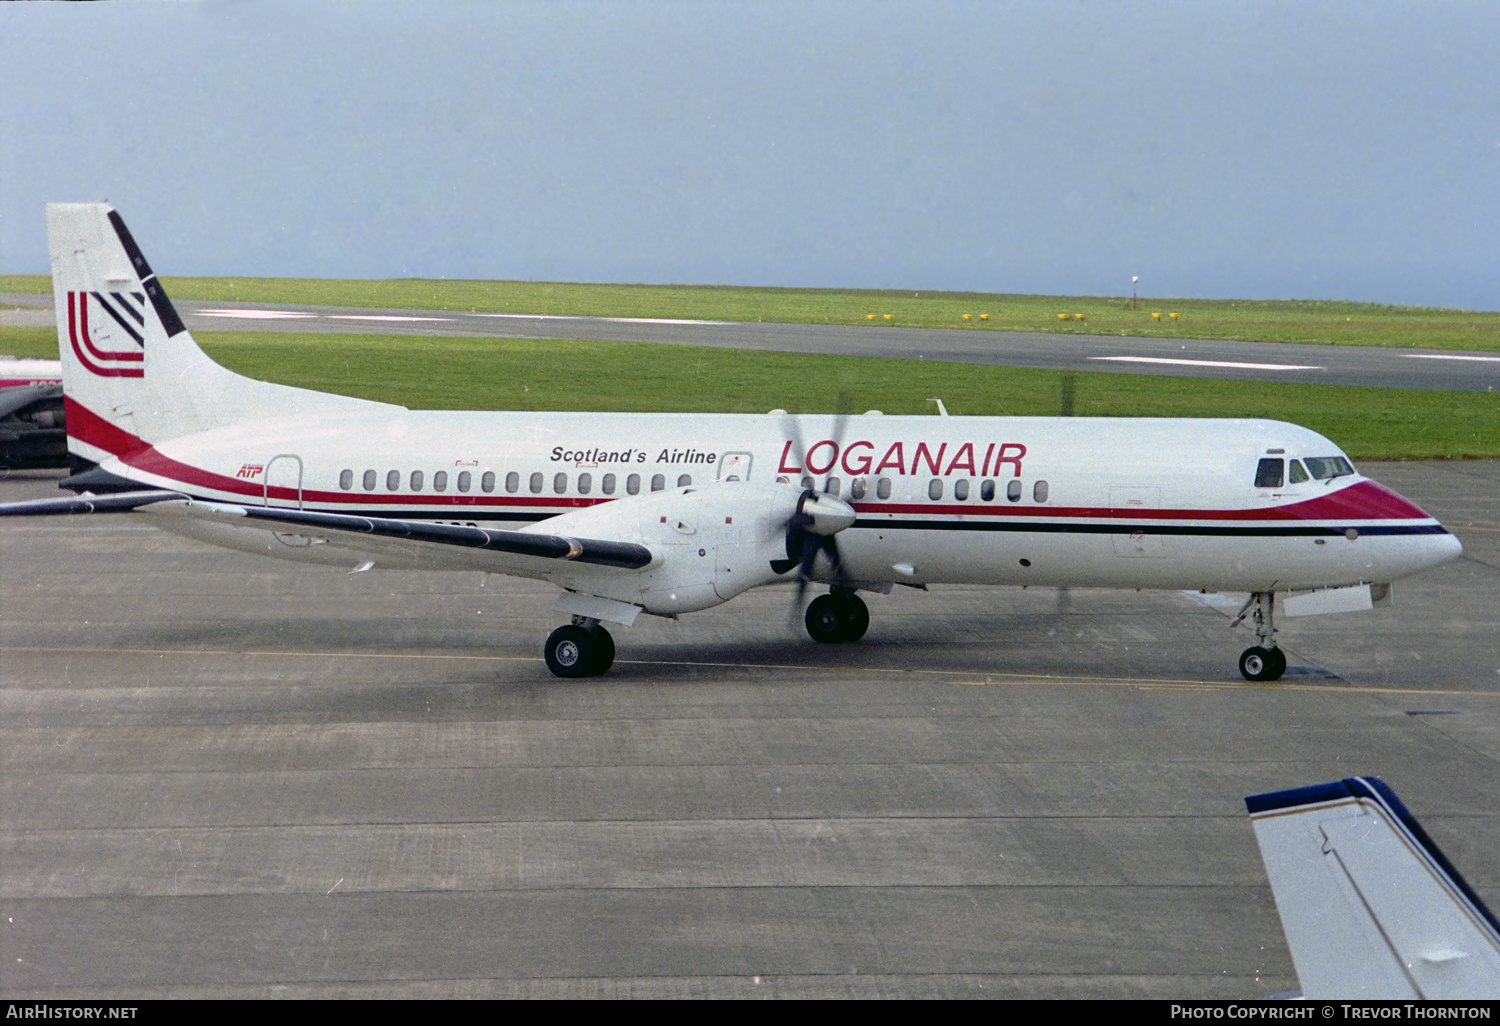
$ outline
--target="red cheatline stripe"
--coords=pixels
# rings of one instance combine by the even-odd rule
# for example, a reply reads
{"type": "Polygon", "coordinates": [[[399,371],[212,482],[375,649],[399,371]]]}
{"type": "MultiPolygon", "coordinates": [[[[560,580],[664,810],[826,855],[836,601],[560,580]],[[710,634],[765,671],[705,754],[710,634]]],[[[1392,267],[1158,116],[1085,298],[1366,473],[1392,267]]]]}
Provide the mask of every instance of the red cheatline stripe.
{"type": "Polygon", "coordinates": [[[80,334],[83,344],[98,361],[143,362],[145,355],[141,352],[104,352],[94,346],[89,333],[88,316],[88,293],[81,292],[69,294],[76,296],[79,310],[80,334]]]}
{"type": "Polygon", "coordinates": [[[1224,510],[1188,509],[1122,509],[1107,507],[1052,507],[1040,504],[1022,505],[853,503],[855,510],[862,514],[886,513],[908,515],[937,514],[950,515],[961,514],[978,517],[1081,518],[1145,522],[1182,520],[1285,521],[1368,519],[1432,519],[1429,515],[1396,493],[1372,481],[1361,481],[1327,495],[1285,505],[1258,509],[1224,510]]]}
{"type": "MultiPolygon", "coordinates": [[[[1003,511],[1008,515],[1040,519],[1068,519],[1077,518],[1136,523],[1175,520],[1239,521],[1384,520],[1388,519],[1431,521],[1431,517],[1374,482],[1361,482],[1343,491],[1360,493],[1343,504],[1342,512],[1331,512],[1326,515],[1281,515],[1287,508],[1267,510],[1181,510],[1120,513],[1095,509],[1048,509],[1037,506],[1003,511]],[[1393,512],[1388,499],[1393,499],[1411,514],[1393,512]]],[[[458,514],[466,509],[527,508],[566,510],[592,506],[612,499],[581,497],[542,497],[420,494],[398,495],[357,492],[330,492],[305,489],[301,494],[304,503],[335,505],[398,505],[447,508],[458,514]]],[[[256,483],[220,475],[184,464],[149,447],[124,458],[128,465],[185,486],[194,486],[258,499],[267,494],[272,498],[296,501],[297,490],[277,485],[266,489],[256,483]]],[[[857,508],[862,513],[912,511],[945,518],[986,512],[971,506],[878,506],[863,504],[857,508]]],[[[1298,505],[1313,506],[1322,499],[1298,505]]]]}
{"type": "Polygon", "coordinates": [[[92,412],[70,397],[64,395],[65,424],[68,436],[106,451],[119,457],[148,447],[145,441],[115,426],[92,412]]]}
{"type": "MultiPolygon", "coordinates": [[[[80,294],[68,292],[68,324],[69,336],[73,351],[85,369],[98,376],[108,377],[143,378],[144,369],[106,368],[100,367],[90,362],[80,346],[77,320],[75,316],[75,305],[74,298],[80,294]]],[[[86,302],[80,304],[83,330],[86,338],[87,328],[87,317],[86,302]]]]}

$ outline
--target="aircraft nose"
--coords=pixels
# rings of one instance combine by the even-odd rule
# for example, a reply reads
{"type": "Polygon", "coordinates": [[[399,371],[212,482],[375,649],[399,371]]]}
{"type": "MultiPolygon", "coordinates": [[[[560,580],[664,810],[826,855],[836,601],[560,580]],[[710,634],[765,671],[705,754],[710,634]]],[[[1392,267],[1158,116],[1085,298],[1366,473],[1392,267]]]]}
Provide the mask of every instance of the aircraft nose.
{"type": "Polygon", "coordinates": [[[1430,536],[1428,547],[1432,561],[1429,565],[1439,565],[1458,558],[1463,554],[1462,542],[1452,532],[1439,535],[1430,536]]]}
{"type": "Polygon", "coordinates": [[[1458,538],[1442,526],[1433,516],[1393,490],[1368,479],[1346,490],[1345,495],[1348,507],[1344,515],[1364,520],[1421,522],[1414,525],[1420,533],[1410,540],[1414,543],[1407,551],[1412,554],[1423,570],[1458,558],[1464,549],[1458,538]]]}

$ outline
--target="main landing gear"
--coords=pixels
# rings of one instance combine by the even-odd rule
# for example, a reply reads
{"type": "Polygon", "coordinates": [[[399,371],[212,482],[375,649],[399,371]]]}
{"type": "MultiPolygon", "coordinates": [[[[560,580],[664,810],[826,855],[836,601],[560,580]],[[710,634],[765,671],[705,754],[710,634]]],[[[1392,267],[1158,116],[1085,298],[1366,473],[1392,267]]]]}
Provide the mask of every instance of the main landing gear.
{"type": "Polygon", "coordinates": [[[1257,592],[1252,594],[1230,626],[1235,626],[1250,616],[1260,644],[1245,650],[1239,658],[1239,670],[1247,680],[1259,682],[1280,680],[1287,667],[1285,652],[1275,644],[1274,607],[1274,592],[1257,592]]]}
{"type": "Polygon", "coordinates": [[[597,620],[575,615],[572,623],[558,628],[549,635],[544,647],[544,658],[549,669],[554,675],[564,678],[577,678],[602,675],[609,670],[615,655],[615,645],[612,636],[597,620]]]}
{"type": "Polygon", "coordinates": [[[806,629],[813,640],[823,643],[857,642],[867,631],[870,617],[867,606],[854,592],[836,589],[829,594],[818,597],[808,607],[805,617],[806,629]]]}

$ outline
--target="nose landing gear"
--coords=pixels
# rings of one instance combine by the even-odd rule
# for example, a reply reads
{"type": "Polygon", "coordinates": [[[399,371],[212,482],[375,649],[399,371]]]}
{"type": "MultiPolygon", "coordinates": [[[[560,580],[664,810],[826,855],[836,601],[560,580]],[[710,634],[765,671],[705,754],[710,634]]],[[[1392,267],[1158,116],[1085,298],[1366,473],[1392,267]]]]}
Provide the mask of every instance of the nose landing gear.
{"type": "Polygon", "coordinates": [[[819,643],[837,643],[858,641],[865,634],[869,625],[869,611],[865,603],[853,592],[836,589],[829,594],[818,597],[809,605],[805,617],[805,625],[809,635],[819,643]]]}
{"type": "Polygon", "coordinates": [[[611,667],[615,653],[615,646],[612,636],[596,619],[575,616],[572,623],[558,628],[550,634],[544,645],[544,659],[550,671],[556,676],[564,678],[578,678],[602,675],[611,667]]]}
{"type": "Polygon", "coordinates": [[[1250,615],[1260,644],[1247,649],[1240,655],[1239,668],[1245,679],[1258,682],[1279,680],[1283,675],[1287,666],[1285,653],[1276,644],[1274,637],[1276,630],[1274,623],[1274,592],[1254,592],[1231,624],[1231,629],[1250,615]]]}

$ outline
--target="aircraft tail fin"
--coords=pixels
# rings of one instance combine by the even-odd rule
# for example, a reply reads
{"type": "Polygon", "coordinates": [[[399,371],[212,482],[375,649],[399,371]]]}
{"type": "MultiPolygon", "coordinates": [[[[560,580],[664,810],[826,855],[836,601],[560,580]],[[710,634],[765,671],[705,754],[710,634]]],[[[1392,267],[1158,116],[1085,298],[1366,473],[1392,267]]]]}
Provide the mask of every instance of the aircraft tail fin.
{"type": "Polygon", "coordinates": [[[387,405],[257,381],[239,376],[211,361],[197,345],[119,214],[107,203],[47,204],[47,221],[61,359],[70,461],[76,470],[174,438],[246,419],[314,413],[322,416],[387,405]]]}
{"type": "Polygon", "coordinates": [[[1305,998],[1500,998],[1500,923],[1445,857],[1392,790],[1376,777],[1360,777],[1298,789],[1247,797],[1247,806],[1305,998]]]}

